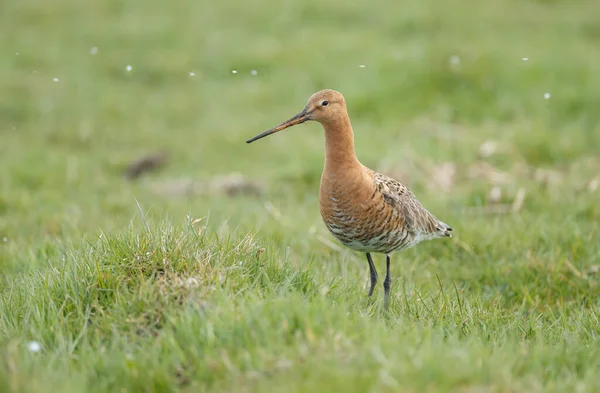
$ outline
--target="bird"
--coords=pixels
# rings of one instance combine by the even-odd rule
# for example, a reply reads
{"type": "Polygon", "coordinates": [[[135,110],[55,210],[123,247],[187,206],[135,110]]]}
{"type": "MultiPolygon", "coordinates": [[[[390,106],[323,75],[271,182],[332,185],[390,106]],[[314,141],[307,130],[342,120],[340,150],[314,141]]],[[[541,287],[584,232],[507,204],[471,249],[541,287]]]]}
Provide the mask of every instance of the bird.
{"type": "Polygon", "coordinates": [[[420,203],[415,194],[399,181],[370,169],[361,163],[357,157],[354,144],[354,134],[343,94],[329,88],[312,94],[303,109],[293,117],[277,126],[265,131],[246,141],[250,143],[296,125],[311,121],[319,122],[324,130],[325,144],[325,154],[323,171],[321,177],[319,195],[320,214],[325,225],[331,234],[345,246],[358,252],[365,253],[369,268],[370,286],[368,292],[368,299],[372,296],[378,280],[378,274],[371,253],[386,254],[386,275],[383,282],[384,292],[384,310],[388,309],[391,284],[390,266],[391,262],[390,254],[410,248],[425,240],[447,237],[452,237],[453,229],[431,213],[420,203]]]}

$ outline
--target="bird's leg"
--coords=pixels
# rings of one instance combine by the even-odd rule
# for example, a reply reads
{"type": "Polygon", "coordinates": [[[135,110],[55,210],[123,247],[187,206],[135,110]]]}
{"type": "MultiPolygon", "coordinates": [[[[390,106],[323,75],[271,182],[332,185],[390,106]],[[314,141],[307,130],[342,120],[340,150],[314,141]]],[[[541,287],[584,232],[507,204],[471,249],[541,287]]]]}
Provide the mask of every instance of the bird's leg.
{"type": "Polygon", "coordinates": [[[383,284],[385,293],[384,296],[384,309],[387,310],[388,306],[390,290],[391,285],[390,268],[390,256],[386,254],[386,276],[383,284]]]}
{"type": "Polygon", "coordinates": [[[366,253],[367,259],[369,264],[370,274],[370,288],[368,294],[369,298],[371,296],[373,292],[377,282],[378,276],[378,274],[375,267],[371,256],[370,253],[366,253]]]}

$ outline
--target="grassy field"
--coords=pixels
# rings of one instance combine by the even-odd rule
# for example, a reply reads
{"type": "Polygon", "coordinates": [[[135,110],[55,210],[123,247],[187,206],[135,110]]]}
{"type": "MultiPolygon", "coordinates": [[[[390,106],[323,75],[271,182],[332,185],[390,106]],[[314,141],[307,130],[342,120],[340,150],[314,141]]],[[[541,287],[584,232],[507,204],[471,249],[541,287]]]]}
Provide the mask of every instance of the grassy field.
{"type": "MultiPolygon", "coordinates": [[[[2,0],[0,16],[0,392],[420,392],[596,392],[600,390],[600,149],[600,3],[596,1],[473,0],[384,2],[272,1],[146,1],[2,0]],[[298,127],[248,146],[243,141],[297,113],[312,93],[327,87],[344,93],[356,135],[357,154],[364,164],[405,182],[434,214],[454,228],[454,238],[428,242],[393,257],[393,287],[389,313],[382,310],[383,288],[379,284],[372,303],[367,302],[368,268],[364,255],[344,249],[327,233],[318,213],[317,192],[323,161],[323,135],[318,123],[298,127]],[[163,167],[134,178],[124,175],[128,164],[155,152],[167,155],[163,167]]],[[[383,256],[375,256],[380,275],[384,272],[383,256]]]]}

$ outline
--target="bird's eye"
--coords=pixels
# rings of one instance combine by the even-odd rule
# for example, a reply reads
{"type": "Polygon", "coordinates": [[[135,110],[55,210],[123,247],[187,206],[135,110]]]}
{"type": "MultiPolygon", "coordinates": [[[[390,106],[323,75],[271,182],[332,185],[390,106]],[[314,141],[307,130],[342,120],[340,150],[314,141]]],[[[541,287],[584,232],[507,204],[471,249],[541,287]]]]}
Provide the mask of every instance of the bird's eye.
{"type": "Polygon", "coordinates": [[[328,106],[329,102],[327,100],[323,100],[325,101],[322,101],[321,105],[325,107],[326,106],[328,106]]]}

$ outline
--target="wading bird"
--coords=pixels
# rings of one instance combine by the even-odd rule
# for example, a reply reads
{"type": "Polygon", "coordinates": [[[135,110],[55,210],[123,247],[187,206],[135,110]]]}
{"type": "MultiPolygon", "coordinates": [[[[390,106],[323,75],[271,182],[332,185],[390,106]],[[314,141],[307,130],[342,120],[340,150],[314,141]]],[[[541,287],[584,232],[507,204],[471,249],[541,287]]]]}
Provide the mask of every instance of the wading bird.
{"type": "Polygon", "coordinates": [[[355,153],[353,131],[343,95],[337,91],[326,89],[313,94],[302,111],[287,121],[246,141],[247,144],[290,127],[311,120],[319,122],[323,126],[325,137],[325,161],[320,186],[320,213],[325,224],[331,233],[344,245],[354,250],[366,253],[370,274],[370,285],[368,296],[372,295],[378,279],[378,275],[370,253],[386,253],[386,276],[383,284],[385,293],[384,302],[384,309],[388,308],[391,281],[390,272],[390,253],[403,250],[413,246],[424,240],[452,236],[452,229],[425,209],[410,190],[398,181],[369,169],[360,163],[355,153]]]}

